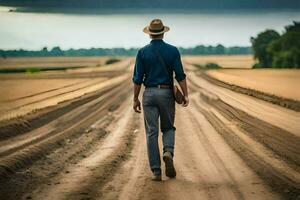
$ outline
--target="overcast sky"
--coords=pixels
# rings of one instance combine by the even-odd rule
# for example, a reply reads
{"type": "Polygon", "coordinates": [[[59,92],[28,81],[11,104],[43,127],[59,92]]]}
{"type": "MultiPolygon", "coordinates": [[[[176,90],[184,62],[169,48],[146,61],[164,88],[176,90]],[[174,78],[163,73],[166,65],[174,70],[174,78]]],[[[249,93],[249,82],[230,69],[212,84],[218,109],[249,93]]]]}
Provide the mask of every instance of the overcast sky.
{"type": "Polygon", "coordinates": [[[159,8],[170,9],[174,8],[181,9],[234,9],[254,9],[277,8],[281,9],[286,8],[300,8],[300,0],[150,0],[152,1],[146,0],[0,0],[0,5],[19,6],[24,6],[28,7],[37,8],[37,7],[46,9],[51,7],[64,8],[97,8],[101,9],[110,8],[159,8]]]}
{"type": "MultiPolygon", "coordinates": [[[[185,47],[191,47],[202,44],[207,45],[213,45],[222,44],[226,46],[250,46],[250,38],[267,29],[274,29],[280,33],[284,32],[284,26],[290,24],[294,21],[300,21],[300,11],[296,9],[265,9],[269,6],[277,7],[281,4],[282,8],[292,7],[296,8],[299,4],[300,0],[295,1],[289,0],[284,1],[278,0],[254,0],[250,1],[224,0],[213,1],[203,0],[191,1],[193,0],[163,0],[165,7],[167,2],[177,9],[180,5],[184,5],[190,9],[182,9],[179,13],[177,10],[159,11],[149,7],[149,1],[135,0],[128,1],[122,0],[60,0],[0,0],[0,5],[7,4],[14,6],[26,5],[34,9],[24,10],[27,12],[8,12],[10,8],[0,6],[0,49],[17,49],[21,48],[35,50],[45,47],[51,48],[55,46],[59,46],[64,49],[75,48],[81,48],[102,47],[106,48],[119,47],[141,47],[149,42],[149,37],[141,31],[154,18],[160,18],[171,28],[170,32],[166,33],[166,41],[178,46],[185,47]],[[55,5],[59,8],[66,8],[75,7],[79,5],[90,6],[94,5],[93,9],[107,7],[100,12],[86,8],[84,15],[77,15],[80,8],[67,10],[50,8],[55,5]],[[117,6],[128,6],[135,2],[141,2],[137,6],[146,6],[148,10],[140,9],[108,9],[117,6]],[[192,11],[189,6],[195,4],[192,11]],[[250,9],[254,6],[261,9],[250,9]],[[236,9],[238,5],[244,9],[236,9]],[[226,7],[231,9],[225,9],[221,10],[219,9],[226,7]],[[205,10],[198,10],[211,6],[205,10]],[[68,15],[63,13],[68,11],[68,15]],[[120,5],[115,3],[119,1],[120,5]],[[103,4],[100,2],[107,2],[103,4]]],[[[150,0],[154,4],[160,0],[150,0]]]]}

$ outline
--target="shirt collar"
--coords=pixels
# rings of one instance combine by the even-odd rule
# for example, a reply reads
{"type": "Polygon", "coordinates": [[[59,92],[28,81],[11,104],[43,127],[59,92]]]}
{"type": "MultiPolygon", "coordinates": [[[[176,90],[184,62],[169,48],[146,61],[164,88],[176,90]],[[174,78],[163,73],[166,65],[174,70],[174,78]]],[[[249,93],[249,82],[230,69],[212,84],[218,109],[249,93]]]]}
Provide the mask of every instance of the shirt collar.
{"type": "Polygon", "coordinates": [[[153,39],[152,38],[151,43],[159,43],[163,42],[163,39],[153,39]]]}

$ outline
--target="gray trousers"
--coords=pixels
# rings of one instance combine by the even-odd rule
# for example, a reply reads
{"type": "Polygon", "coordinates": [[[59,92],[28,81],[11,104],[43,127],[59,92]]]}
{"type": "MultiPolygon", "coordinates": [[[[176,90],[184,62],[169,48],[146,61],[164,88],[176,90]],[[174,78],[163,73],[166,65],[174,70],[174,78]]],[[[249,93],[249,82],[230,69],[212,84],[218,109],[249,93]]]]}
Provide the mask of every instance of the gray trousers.
{"type": "Polygon", "coordinates": [[[175,107],[175,101],[172,89],[163,89],[151,87],[152,88],[146,88],[143,94],[143,98],[142,102],[144,113],[144,119],[146,135],[148,156],[151,170],[154,172],[160,171],[161,162],[160,157],[160,153],[158,144],[159,126],[159,120],[160,122],[160,127],[162,134],[163,148],[163,152],[168,151],[173,155],[174,155],[175,132],[176,128],[174,127],[175,107]]]}

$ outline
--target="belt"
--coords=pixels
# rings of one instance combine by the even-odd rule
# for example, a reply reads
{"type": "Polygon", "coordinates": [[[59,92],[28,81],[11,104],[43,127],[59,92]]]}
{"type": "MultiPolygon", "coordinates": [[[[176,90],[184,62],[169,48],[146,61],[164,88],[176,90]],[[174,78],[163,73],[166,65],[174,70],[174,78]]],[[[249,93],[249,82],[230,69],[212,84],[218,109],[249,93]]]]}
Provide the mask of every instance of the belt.
{"type": "Polygon", "coordinates": [[[154,88],[152,87],[157,88],[165,89],[169,89],[172,87],[169,85],[159,85],[155,86],[146,86],[146,88],[152,88],[150,87],[154,88]]]}

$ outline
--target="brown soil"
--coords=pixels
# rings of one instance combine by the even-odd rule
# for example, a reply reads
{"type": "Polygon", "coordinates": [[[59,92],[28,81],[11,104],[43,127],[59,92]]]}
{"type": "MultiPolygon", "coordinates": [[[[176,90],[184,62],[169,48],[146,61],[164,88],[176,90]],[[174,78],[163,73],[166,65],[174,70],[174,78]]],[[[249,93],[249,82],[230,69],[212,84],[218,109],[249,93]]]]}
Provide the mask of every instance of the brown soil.
{"type": "Polygon", "coordinates": [[[10,58],[0,58],[0,69],[4,68],[8,69],[35,67],[43,68],[44,67],[63,67],[90,66],[94,66],[98,65],[100,66],[105,64],[105,61],[109,59],[109,57],[104,57],[100,56],[102,57],[32,57],[10,58]]]}
{"type": "Polygon", "coordinates": [[[190,64],[197,64],[204,65],[208,63],[216,63],[222,67],[223,68],[245,68],[247,69],[252,68],[255,62],[252,55],[205,55],[201,56],[183,56],[183,61],[190,64]]]}
{"type": "MultiPolygon", "coordinates": [[[[299,113],[213,84],[195,73],[191,66],[186,66],[191,101],[188,109],[177,105],[175,125],[177,129],[174,161],[178,176],[174,179],[169,179],[164,174],[164,165],[162,161],[163,182],[152,182],[147,156],[143,115],[134,113],[131,107],[132,99],[130,78],[102,89],[98,89],[74,99],[70,99],[59,104],[48,107],[26,115],[21,119],[11,119],[2,124],[6,131],[0,133],[6,137],[0,137],[0,194],[3,199],[140,199],[269,199],[296,199],[300,197],[299,139],[300,135],[299,113]]],[[[129,76],[133,67],[122,72],[129,76]]]]}
{"type": "Polygon", "coordinates": [[[200,73],[201,76],[208,81],[213,83],[214,84],[240,93],[255,97],[256,98],[264,100],[280,106],[288,108],[296,111],[300,111],[300,101],[278,96],[263,92],[258,90],[241,87],[242,86],[232,84],[213,78],[205,73],[200,73]]]}
{"type": "Polygon", "coordinates": [[[255,90],[272,95],[295,100],[300,101],[300,91],[298,91],[298,85],[300,85],[300,70],[294,69],[220,69],[216,70],[207,70],[206,74],[213,78],[227,83],[232,85],[236,85],[241,87],[255,90]]]}
{"type": "Polygon", "coordinates": [[[30,75],[28,74],[16,74],[0,75],[0,85],[1,83],[0,92],[7,94],[0,97],[0,121],[7,120],[12,118],[23,116],[33,111],[51,106],[54,106],[61,102],[79,97],[85,94],[99,90],[113,84],[117,84],[127,79],[129,75],[126,72],[131,63],[131,59],[127,59],[122,62],[104,66],[100,69],[94,68],[71,70],[66,72],[54,72],[48,73],[48,72],[30,75]],[[88,77],[79,77],[83,74],[88,77]],[[60,76],[59,78],[55,76],[60,76]]]}

